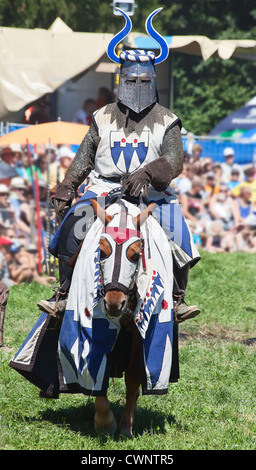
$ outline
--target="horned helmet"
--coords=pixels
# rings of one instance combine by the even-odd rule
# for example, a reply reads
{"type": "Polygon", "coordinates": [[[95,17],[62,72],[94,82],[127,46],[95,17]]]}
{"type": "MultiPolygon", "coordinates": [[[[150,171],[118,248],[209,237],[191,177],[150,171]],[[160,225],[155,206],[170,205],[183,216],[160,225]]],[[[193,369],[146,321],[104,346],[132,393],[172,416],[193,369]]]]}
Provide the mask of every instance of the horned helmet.
{"type": "Polygon", "coordinates": [[[152,24],[152,19],[162,8],[157,9],[149,15],[145,23],[146,32],[160,45],[160,54],[156,57],[153,51],[139,50],[126,50],[117,55],[114,48],[129,34],[132,28],[132,23],[130,18],[122,9],[117,8],[125,18],[125,27],[117,34],[113,38],[109,43],[107,52],[110,59],[114,62],[120,65],[120,71],[119,84],[117,98],[123,104],[137,113],[139,113],[157,101],[156,74],[155,69],[155,65],[161,63],[167,58],[169,51],[168,45],[165,40],[154,28],[152,24]]]}

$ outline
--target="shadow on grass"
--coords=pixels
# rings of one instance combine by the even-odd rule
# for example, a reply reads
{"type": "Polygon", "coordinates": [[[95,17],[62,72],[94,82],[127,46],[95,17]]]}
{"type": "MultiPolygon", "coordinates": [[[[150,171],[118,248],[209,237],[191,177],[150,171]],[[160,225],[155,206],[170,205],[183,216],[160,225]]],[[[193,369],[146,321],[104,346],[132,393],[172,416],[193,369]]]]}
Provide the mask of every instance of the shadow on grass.
{"type": "MultiPolygon", "coordinates": [[[[49,408],[41,413],[41,418],[54,424],[61,427],[67,428],[72,431],[78,432],[85,436],[97,437],[102,441],[107,436],[96,434],[93,427],[94,419],[94,401],[85,405],[65,407],[58,410],[53,410],[49,408]]],[[[135,415],[134,433],[135,437],[147,432],[158,434],[166,434],[165,424],[180,426],[176,422],[174,415],[138,406],[138,411],[135,415]]],[[[120,432],[119,423],[123,409],[123,405],[120,405],[119,401],[111,402],[111,408],[115,416],[117,423],[117,430],[113,439],[118,440],[120,432]]]]}

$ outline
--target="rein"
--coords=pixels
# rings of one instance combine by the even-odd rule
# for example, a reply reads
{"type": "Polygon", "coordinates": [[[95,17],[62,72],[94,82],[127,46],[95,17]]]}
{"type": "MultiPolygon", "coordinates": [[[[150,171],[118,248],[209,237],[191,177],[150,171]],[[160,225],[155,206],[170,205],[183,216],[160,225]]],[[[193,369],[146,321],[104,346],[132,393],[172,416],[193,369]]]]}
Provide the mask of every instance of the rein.
{"type": "MultiPolygon", "coordinates": [[[[146,271],[146,263],[144,247],[144,240],[142,232],[139,230],[126,227],[127,221],[127,217],[129,214],[132,218],[134,216],[125,210],[121,212],[121,220],[123,226],[106,226],[102,229],[102,233],[109,234],[118,246],[118,250],[122,249],[122,244],[130,239],[130,238],[135,237],[139,238],[140,242],[140,253],[139,255],[142,262],[143,270],[146,271]]],[[[136,268],[131,280],[130,285],[127,289],[124,285],[118,285],[112,278],[112,289],[116,287],[125,293],[130,298],[135,295],[137,281],[139,272],[140,264],[140,259],[137,263],[136,268]]],[[[104,279],[103,272],[100,263],[100,271],[103,282],[104,279]]],[[[120,214],[118,211],[117,213],[113,214],[113,217],[120,214]]]]}

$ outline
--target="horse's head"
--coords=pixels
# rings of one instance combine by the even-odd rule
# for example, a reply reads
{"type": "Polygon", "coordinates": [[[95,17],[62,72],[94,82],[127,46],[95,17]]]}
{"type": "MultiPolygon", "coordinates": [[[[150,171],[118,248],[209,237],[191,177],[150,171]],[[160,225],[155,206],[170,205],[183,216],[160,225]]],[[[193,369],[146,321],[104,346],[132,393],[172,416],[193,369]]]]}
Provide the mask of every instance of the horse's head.
{"type": "Polygon", "coordinates": [[[140,230],[141,225],[152,211],[152,205],[149,206],[136,217],[132,217],[126,210],[125,205],[122,211],[116,214],[112,215],[107,214],[95,200],[91,200],[95,212],[100,217],[104,224],[100,240],[100,266],[104,291],[104,305],[107,318],[120,318],[126,310],[128,298],[130,292],[136,281],[136,274],[138,271],[140,259],[143,252],[144,243],[142,234],[140,230]]]}

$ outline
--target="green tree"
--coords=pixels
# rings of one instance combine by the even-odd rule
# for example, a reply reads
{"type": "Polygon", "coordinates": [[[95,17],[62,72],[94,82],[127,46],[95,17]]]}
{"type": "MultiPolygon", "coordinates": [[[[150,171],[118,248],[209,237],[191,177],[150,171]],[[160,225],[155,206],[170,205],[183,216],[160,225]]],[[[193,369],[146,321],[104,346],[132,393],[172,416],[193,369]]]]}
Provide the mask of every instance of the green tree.
{"type": "MultiPolygon", "coordinates": [[[[174,102],[173,111],[181,117],[185,128],[197,134],[209,132],[223,117],[242,106],[256,94],[255,81],[255,63],[233,58],[226,61],[214,58],[203,61],[201,57],[187,55],[175,52],[174,57],[174,102]]],[[[134,31],[145,33],[145,20],[148,14],[162,5],[163,11],[154,18],[154,27],[164,35],[204,35],[212,39],[254,39],[256,35],[256,5],[254,0],[187,0],[172,1],[168,0],[136,0],[137,7],[132,19],[134,31]]],[[[114,16],[109,1],[91,0],[0,0],[0,25],[12,27],[33,28],[48,28],[58,15],[75,31],[88,32],[118,32],[123,21],[120,17],[114,16]]]]}

